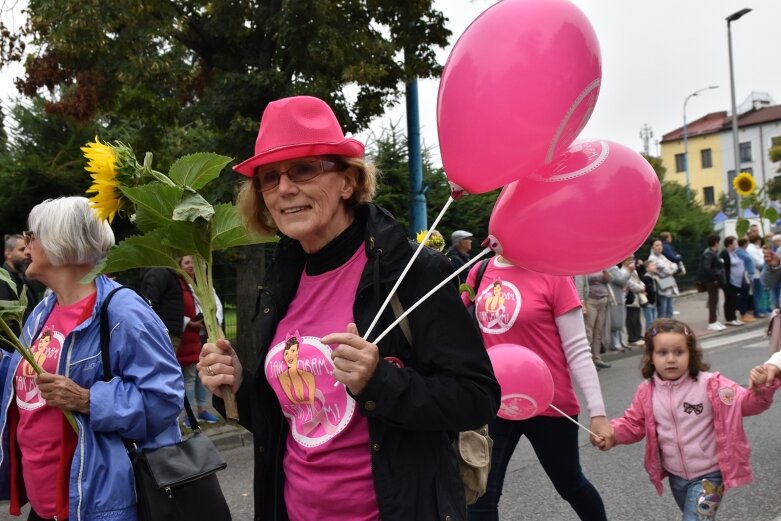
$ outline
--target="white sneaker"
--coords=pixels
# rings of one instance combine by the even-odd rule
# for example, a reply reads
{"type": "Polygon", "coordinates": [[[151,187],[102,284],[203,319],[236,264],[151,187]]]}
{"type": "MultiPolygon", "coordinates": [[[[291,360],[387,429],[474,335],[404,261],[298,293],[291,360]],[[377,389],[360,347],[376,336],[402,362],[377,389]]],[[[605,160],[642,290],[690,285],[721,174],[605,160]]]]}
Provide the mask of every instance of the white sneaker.
{"type": "Polygon", "coordinates": [[[715,331],[720,331],[724,329],[725,327],[720,325],[718,322],[710,323],[707,327],[708,330],[715,331]]]}
{"type": "Polygon", "coordinates": [[[736,318],[735,320],[729,321],[726,322],[726,325],[731,326],[741,326],[745,324],[736,318]]]}
{"type": "Polygon", "coordinates": [[[726,326],[722,323],[720,321],[716,321],[715,323],[718,327],[721,330],[726,329],[726,326]]]}

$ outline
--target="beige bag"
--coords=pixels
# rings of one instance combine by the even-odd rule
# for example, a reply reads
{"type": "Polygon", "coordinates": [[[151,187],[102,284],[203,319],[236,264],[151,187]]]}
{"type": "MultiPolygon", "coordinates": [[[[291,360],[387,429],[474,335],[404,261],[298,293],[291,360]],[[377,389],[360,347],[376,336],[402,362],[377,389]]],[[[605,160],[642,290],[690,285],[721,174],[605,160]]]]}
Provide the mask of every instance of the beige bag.
{"type": "Polygon", "coordinates": [[[768,349],[771,355],[781,350],[781,315],[777,309],[772,312],[767,329],[767,335],[769,339],[768,349]]]}
{"type": "Polygon", "coordinates": [[[639,301],[640,306],[644,306],[648,304],[648,299],[647,295],[645,291],[644,291],[637,293],[637,294],[639,301]]]}
{"type": "Polygon", "coordinates": [[[460,432],[455,442],[455,447],[459,462],[459,471],[463,482],[467,506],[473,504],[485,493],[490,469],[492,441],[488,434],[488,426],[484,425],[482,429],[460,432]]]}

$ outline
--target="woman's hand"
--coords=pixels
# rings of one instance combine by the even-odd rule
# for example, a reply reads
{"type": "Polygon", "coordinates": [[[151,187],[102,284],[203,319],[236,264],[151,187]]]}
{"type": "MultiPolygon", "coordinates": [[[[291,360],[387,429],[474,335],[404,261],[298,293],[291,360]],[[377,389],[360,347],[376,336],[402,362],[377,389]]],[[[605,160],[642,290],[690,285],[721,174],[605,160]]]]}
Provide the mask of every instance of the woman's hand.
{"type": "Polygon", "coordinates": [[[219,340],[215,343],[206,343],[202,348],[197,366],[202,384],[219,397],[223,398],[220,388],[221,385],[229,385],[235,394],[238,390],[242,381],[242,366],[233,348],[227,340],[219,340]]]}
{"type": "Polygon", "coordinates": [[[80,386],[70,379],[61,375],[43,372],[36,377],[36,382],[40,391],[41,398],[49,405],[53,407],[57,407],[64,410],[79,412],[83,414],[89,414],[90,410],[89,390],[80,386]]]}
{"type": "Polygon", "coordinates": [[[331,357],[335,366],[333,375],[336,380],[344,384],[353,395],[359,395],[365,388],[373,374],[379,362],[379,350],[377,346],[368,342],[359,336],[355,323],[349,323],[346,333],[332,333],[322,338],[321,342],[325,344],[339,344],[332,352],[331,357]]]}
{"type": "Polygon", "coordinates": [[[615,434],[613,429],[605,416],[596,416],[591,419],[590,430],[598,436],[590,435],[590,440],[593,445],[603,451],[607,451],[615,445],[615,434]]]}
{"type": "Polygon", "coordinates": [[[765,385],[770,386],[773,382],[774,378],[781,378],[781,369],[772,364],[766,364],[757,366],[751,369],[749,376],[749,384],[748,388],[756,393],[760,392],[758,387],[765,385]]]}

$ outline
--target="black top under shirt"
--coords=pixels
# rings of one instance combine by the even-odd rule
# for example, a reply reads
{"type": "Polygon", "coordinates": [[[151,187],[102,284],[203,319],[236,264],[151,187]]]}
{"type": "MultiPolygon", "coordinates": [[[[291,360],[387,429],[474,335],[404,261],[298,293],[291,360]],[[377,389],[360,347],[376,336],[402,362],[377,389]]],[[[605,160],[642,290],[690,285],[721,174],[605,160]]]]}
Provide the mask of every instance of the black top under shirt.
{"type": "Polygon", "coordinates": [[[365,234],[366,224],[366,216],[361,217],[356,215],[351,224],[330,242],[318,251],[311,254],[306,254],[306,261],[305,270],[306,274],[312,276],[322,274],[337,268],[346,263],[363,243],[365,234]]]}

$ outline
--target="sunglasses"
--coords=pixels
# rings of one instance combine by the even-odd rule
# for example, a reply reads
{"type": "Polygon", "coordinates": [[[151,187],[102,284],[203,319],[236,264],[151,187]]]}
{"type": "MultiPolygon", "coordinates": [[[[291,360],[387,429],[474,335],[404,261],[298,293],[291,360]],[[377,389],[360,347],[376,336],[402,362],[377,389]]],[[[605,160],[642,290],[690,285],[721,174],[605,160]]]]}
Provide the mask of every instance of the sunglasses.
{"type": "Polygon", "coordinates": [[[24,231],[23,230],[22,235],[24,242],[25,247],[30,247],[31,243],[35,240],[35,233],[32,231],[24,231]]]}
{"type": "Polygon", "coordinates": [[[266,192],[275,188],[279,185],[282,175],[287,175],[290,181],[297,184],[306,182],[311,180],[325,172],[337,170],[340,166],[337,162],[326,160],[312,160],[293,164],[286,170],[281,170],[273,168],[269,169],[265,169],[261,167],[256,168],[253,178],[253,183],[256,189],[262,192],[266,192]]]}

